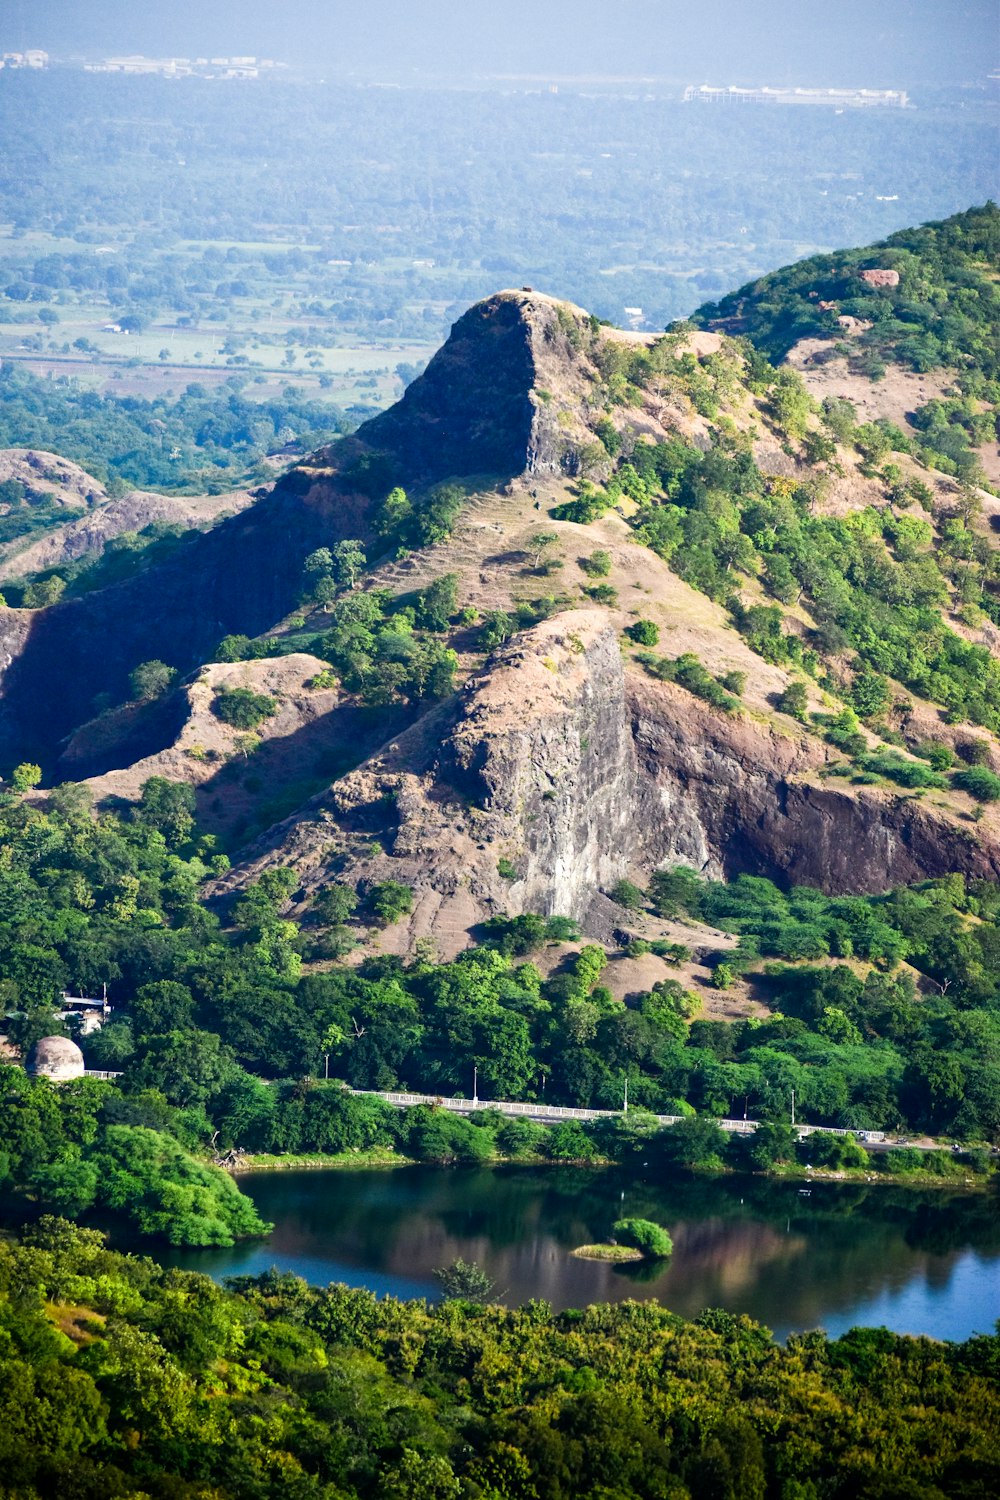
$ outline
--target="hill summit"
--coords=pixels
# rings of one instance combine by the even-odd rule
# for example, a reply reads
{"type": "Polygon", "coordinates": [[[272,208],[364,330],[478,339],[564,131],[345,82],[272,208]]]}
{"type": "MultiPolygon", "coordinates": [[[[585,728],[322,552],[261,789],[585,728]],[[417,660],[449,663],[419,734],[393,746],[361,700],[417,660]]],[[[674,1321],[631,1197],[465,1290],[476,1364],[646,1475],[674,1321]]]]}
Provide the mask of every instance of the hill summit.
{"type": "MultiPolygon", "coordinates": [[[[1000,872],[1000,668],[993,655],[1000,615],[991,518],[1000,507],[981,472],[928,462],[919,418],[863,417],[857,381],[881,388],[844,363],[853,396],[838,391],[841,326],[776,368],[746,339],[683,325],[658,338],[625,334],[542,292],[500,291],[461,316],[444,346],[396,405],[294,467],[248,507],[122,581],[43,609],[4,611],[0,735],[6,759],[37,758],[50,781],[86,779],[100,798],[137,801],[150,777],[193,787],[199,819],[236,858],[214,889],[223,898],[277,868],[295,870],[294,906],[310,921],[331,885],[407,888],[412,906],[380,941],[404,952],[422,938],[456,952],[484,920],[503,912],[565,914],[608,941],[623,917],[610,892],[679,861],[709,875],[758,874],[835,891],[869,891],[954,871],[993,878],[1000,872]]],[[[910,257],[890,285],[863,283],[865,297],[898,299],[919,274],[910,257]]],[[[939,392],[980,377],[966,368],[909,374],[939,392]]],[[[956,398],[988,410],[987,388],[956,398]]]]}
{"type": "MultiPolygon", "coordinates": [[[[352,536],[371,539],[370,517],[377,501],[396,483],[427,494],[442,482],[501,484],[524,474],[572,474],[581,468],[581,450],[596,444],[586,416],[600,374],[592,360],[594,349],[628,336],[605,330],[581,311],[540,293],[502,292],[472,307],[456,324],[448,341],[394,407],[367,422],[352,436],[314,454],[261,496],[251,509],[222,522],[206,535],[192,534],[168,560],[114,586],[38,611],[0,610],[0,753],[6,761],[35,758],[50,768],[65,737],[89,717],[95,699],[122,700],[131,670],[147,659],[164,657],[183,674],[206,660],[223,635],[263,632],[293,609],[302,586],[302,558],[315,548],[352,536]]],[[[132,758],[150,748],[141,734],[125,751],[132,758]]]]}

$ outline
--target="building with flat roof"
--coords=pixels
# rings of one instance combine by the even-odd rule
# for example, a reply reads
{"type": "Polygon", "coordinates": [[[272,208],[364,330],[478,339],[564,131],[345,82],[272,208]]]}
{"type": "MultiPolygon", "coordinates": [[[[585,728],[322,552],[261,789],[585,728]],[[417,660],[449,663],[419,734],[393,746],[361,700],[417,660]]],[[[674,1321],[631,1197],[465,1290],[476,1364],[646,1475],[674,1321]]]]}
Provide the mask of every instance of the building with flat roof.
{"type": "Polygon", "coordinates": [[[822,106],[838,108],[909,108],[909,99],[905,90],[876,90],[860,88],[824,88],[774,87],[746,88],[735,86],[719,87],[703,84],[698,86],[690,85],[684,90],[683,101],[730,105],[775,105],[822,106]]]}

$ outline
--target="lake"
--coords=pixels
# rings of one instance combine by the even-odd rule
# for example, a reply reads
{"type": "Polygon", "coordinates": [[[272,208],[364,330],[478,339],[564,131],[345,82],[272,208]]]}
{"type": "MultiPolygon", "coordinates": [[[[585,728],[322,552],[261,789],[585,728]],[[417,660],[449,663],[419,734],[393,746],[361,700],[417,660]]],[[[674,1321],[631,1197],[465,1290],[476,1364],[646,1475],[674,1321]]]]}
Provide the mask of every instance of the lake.
{"type": "Polygon", "coordinates": [[[783,1338],[791,1331],[822,1327],[833,1337],[856,1324],[884,1325],[896,1331],[955,1340],[992,1329],[1000,1314],[1000,1203],[996,1194],[818,1182],[803,1196],[798,1182],[758,1178],[639,1180],[612,1169],[501,1167],[445,1169],[415,1166],[392,1169],[278,1171],[243,1176],[240,1185],[275,1228],[270,1238],[226,1250],[172,1251],[157,1258],[220,1278],[278,1267],[320,1284],[336,1281],[402,1297],[434,1297],[433,1270],[458,1258],[478,1262],[495,1280],[499,1299],[511,1303],[542,1297],[558,1309],[601,1301],[653,1297],[689,1319],[708,1305],[749,1314],[783,1338]],[[616,1217],[647,1217],[668,1227],[675,1246],[669,1261],[629,1267],[579,1260],[569,1254],[574,1247],[607,1238],[616,1217]]]}

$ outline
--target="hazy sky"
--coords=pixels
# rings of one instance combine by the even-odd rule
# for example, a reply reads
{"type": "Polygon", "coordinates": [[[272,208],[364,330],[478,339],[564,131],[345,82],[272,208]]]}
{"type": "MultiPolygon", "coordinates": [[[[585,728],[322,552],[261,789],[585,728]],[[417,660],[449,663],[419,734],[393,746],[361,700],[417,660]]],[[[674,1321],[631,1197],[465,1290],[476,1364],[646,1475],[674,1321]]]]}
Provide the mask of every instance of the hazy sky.
{"type": "Polygon", "coordinates": [[[980,81],[1000,60],[997,0],[360,0],[82,0],[0,0],[0,51],[35,45],[54,53],[140,51],[151,55],[215,53],[257,54],[295,63],[318,63],[329,72],[398,75],[413,71],[468,77],[509,72],[548,74],[621,74],[719,82],[796,82],[915,86],[922,82],[980,81]]]}

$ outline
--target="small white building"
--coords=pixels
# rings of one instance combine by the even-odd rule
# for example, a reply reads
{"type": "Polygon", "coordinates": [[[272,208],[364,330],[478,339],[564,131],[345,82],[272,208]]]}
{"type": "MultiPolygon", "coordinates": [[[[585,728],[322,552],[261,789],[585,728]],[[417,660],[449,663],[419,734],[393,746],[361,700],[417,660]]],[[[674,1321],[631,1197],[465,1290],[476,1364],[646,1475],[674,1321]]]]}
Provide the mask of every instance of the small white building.
{"type": "Polygon", "coordinates": [[[58,1013],[61,1020],[77,1023],[80,1035],[87,1036],[100,1029],[111,1016],[111,1006],[107,1000],[106,985],[102,997],[71,996],[68,992],[61,992],[62,1008],[58,1013]]]}

